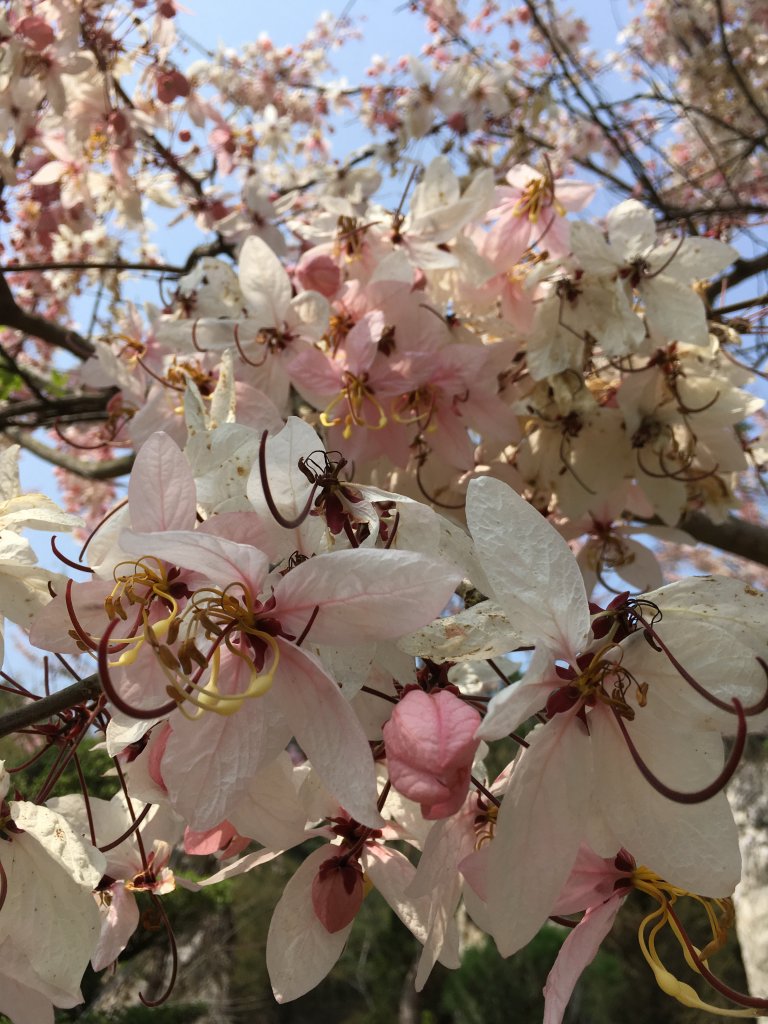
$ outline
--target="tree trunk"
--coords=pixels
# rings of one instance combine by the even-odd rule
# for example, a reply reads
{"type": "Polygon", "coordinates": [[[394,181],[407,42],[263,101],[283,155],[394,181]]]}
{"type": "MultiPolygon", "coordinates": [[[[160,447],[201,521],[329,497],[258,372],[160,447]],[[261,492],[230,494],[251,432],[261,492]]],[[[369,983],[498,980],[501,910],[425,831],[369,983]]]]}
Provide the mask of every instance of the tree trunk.
{"type": "MultiPolygon", "coordinates": [[[[739,771],[728,789],[728,796],[737,823],[743,864],[742,879],[736,891],[737,931],[751,994],[759,996],[768,996],[768,746],[763,738],[755,738],[749,744],[739,771]]],[[[761,1022],[768,1023],[768,1017],[760,1017],[761,1022]]]]}

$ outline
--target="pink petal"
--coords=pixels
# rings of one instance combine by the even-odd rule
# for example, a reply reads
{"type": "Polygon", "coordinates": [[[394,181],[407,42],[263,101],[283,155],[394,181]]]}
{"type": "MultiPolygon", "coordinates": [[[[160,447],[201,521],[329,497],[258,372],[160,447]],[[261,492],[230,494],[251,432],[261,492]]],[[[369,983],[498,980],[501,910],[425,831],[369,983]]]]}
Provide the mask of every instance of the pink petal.
{"type": "Polygon", "coordinates": [[[299,636],[317,605],[320,609],[309,633],[310,642],[330,645],[359,644],[368,640],[397,638],[438,617],[452,595],[461,575],[447,563],[414,552],[375,550],[346,550],[320,555],[302,563],[281,579],[275,588],[276,614],[286,630],[299,636]]]}
{"type": "Polygon", "coordinates": [[[561,1024],[568,1001],[581,974],[596,956],[602,941],[610,930],[623,901],[623,896],[614,896],[605,902],[589,909],[576,927],[569,934],[562,946],[544,987],[545,1009],[543,1024],[561,1024]]]}
{"type": "Polygon", "coordinates": [[[149,437],[138,452],[129,483],[128,492],[131,522],[133,529],[139,532],[192,529],[195,523],[196,493],[194,479],[188,463],[178,446],[168,435],[162,432],[156,432],[149,437]]]}
{"type": "Polygon", "coordinates": [[[273,692],[296,739],[324,784],[349,814],[359,822],[375,828],[381,826],[382,820],[376,806],[377,796],[375,769],[368,741],[359,720],[334,681],[309,653],[279,639],[280,662],[273,692]]]}

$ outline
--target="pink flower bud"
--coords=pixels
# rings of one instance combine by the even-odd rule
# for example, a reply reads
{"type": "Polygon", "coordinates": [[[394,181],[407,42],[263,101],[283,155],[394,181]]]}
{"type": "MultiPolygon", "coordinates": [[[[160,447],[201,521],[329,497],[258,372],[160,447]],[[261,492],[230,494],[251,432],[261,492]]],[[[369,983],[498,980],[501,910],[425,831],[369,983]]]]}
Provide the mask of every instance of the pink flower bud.
{"type": "Polygon", "coordinates": [[[156,85],[158,98],[161,103],[169,104],[178,98],[188,96],[190,92],[190,86],[188,81],[182,73],[176,70],[170,70],[159,73],[156,85]]]}
{"type": "Polygon", "coordinates": [[[354,919],[365,895],[363,873],[359,862],[342,855],[331,857],[322,863],[312,883],[312,901],[314,912],[327,931],[332,934],[346,928],[354,919]]]}
{"type": "Polygon", "coordinates": [[[431,820],[447,817],[459,810],[468,792],[472,762],[479,742],[474,735],[482,720],[478,712],[448,689],[430,693],[413,689],[407,693],[397,706],[383,730],[390,780],[393,786],[404,796],[420,803],[424,819],[431,820]]]}
{"type": "Polygon", "coordinates": [[[36,16],[30,16],[21,20],[16,26],[16,30],[34,50],[39,52],[54,42],[55,36],[53,29],[43,18],[36,16]]]}

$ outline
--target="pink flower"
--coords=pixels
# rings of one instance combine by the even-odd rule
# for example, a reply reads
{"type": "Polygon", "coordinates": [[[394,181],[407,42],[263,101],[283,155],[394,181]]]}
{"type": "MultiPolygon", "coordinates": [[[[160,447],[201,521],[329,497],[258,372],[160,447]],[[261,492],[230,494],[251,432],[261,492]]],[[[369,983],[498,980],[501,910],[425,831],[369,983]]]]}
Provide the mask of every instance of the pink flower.
{"type": "Polygon", "coordinates": [[[480,722],[480,715],[476,710],[448,689],[429,693],[414,688],[406,694],[383,729],[390,779],[394,787],[404,796],[420,803],[423,816],[428,820],[440,819],[455,814],[462,805],[468,792],[472,762],[478,745],[474,735],[480,722]]]}
{"type": "Polygon", "coordinates": [[[549,169],[543,174],[522,163],[507,174],[508,186],[498,187],[496,194],[498,205],[489,211],[488,218],[497,220],[486,236],[480,252],[498,267],[515,265],[528,247],[538,244],[555,256],[567,253],[569,227],[565,214],[582,210],[594,197],[595,187],[587,183],[565,178],[554,179],[549,169]]]}
{"type": "Polygon", "coordinates": [[[553,914],[567,914],[586,909],[586,913],[567,937],[548,976],[544,989],[545,1001],[544,1024],[561,1024],[566,1007],[580,976],[596,955],[602,940],[606,937],[631,886],[632,872],[634,861],[623,849],[614,859],[600,857],[582,843],[572,871],[553,910],[553,914]]]}

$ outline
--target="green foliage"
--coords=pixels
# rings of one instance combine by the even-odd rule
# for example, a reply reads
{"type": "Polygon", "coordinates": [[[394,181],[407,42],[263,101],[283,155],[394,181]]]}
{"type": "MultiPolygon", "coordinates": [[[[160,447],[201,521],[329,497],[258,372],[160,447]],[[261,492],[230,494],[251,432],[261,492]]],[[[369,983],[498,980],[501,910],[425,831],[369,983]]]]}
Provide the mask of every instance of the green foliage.
{"type": "Polygon", "coordinates": [[[24,383],[21,377],[17,374],[8,369],[0,367],[0,400],[7,400],[10,395],[24,387],[24,383]]]}
{"type": "Polygon", "coordinates": [[[80,1024],[193,1024],[201,1019],[207,1012],[207,1007],[201,1003],[182,1003],[175,1005],[167,1005],[151,1008],[140,1004],[122,1009],[103,1012],[87,1012],[77,1018],[80,1024]]]}
{"type": "MultiPolygon", "coordinates": [[[[78,748],[78,756],[90,797],[108,800],[119,790],[119,783],[116,777],[105,774],[113,768],[113,761],[103,749],[95,749],[97,740],[88,737],[78,748]]],[[[54,746],[23,772],[24,798],[31,799],[37,793],[61,754],[61,749],[54,746]]],[[[82,792],[74,760],[70,760],[53,789],[51,796],[58,796],[82,792]]],[[[9,766],[26,759],[17,754],[14,758],[9,755],[9,766]]]]}

